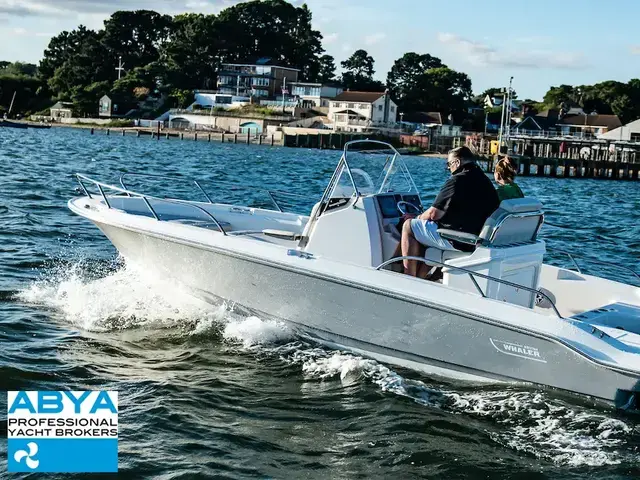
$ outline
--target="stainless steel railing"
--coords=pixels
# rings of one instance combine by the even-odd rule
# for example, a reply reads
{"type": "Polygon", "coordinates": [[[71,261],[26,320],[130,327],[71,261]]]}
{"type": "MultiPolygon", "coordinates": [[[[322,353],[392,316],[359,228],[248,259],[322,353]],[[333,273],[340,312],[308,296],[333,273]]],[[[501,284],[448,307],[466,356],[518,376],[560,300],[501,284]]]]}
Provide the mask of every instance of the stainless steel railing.
{"type": "MultiPolygon", "coordinates": [[[[138,177],[147,178],[164,179],[186,183],[193,183],[204,196],[209,204],[213,202],[210,196],[201,185],[201,184],[198,180],[181,177],[167,175],[149,174],[133,172],[126,172],[121,175],[119,180],[123,189],[128,190],[125,180],[126,177],[138,177]]],[[[276,199],[276,196],[280,195],[301,198],[309,198],[305,195],[268,189],[261,187],[247,186],[243,188],[248,188],[264,192],[267,194],[277,211],[283,213],[284,211],[276,199]]],[[[237,187],[237,185],[229,182],[215,180],[216,184],[232,186],[237,187]]]]}
{"type": "Polygon", "coordinates": [[[429,266],[443,267],[449,269],[462,272],[468,274],[470,279],[480,295],[484,298],[488,298],[478,283],[475,277],[497,282],[517,289],[521,289],[543,297],[548,301],[558,318],[563,319],[565,318],[561,315],[552,299],[546,294],[543,291],[504,280],[499,278],[475,272],[466,268],[445,264],[445,263],[416,256],[400,256],[387,260],[374,269],[379,270],[393,263],[404,260],[411,260],[420,261],[429,266]]]}
{"type": "Polygon", "coordinates": [[[640,283],[640,274],[628,267],[610,262],[608,262],[582,255],[580,255],[561,250],[552,250],[552,251],[568,256],[568,257],[576,268],[577,272],[583,274],[582,270],[576,259],[577,258],[584,260],[589,263],[591,263],[606,266],[624,271],[636,278],[640,283]]]}
{"type": "Polygon", "coordinates": [[[207,210],[191,202],[182,200],[162,198],[152,196],[136,192],[128,189],[115,186],[100,182],[80,173],[76,173],[75,176],[86,196],[90,198],[94,197],[86,187],[84,182],[90,183],[96,186],[102,197],[105,204],[110,210],[112,207],[108,197],[105,193],[106,189],[124,194],[129,197],[134,197],[141,198],[152,215],[158,221],[163,221],[151,204],[150,200],[155,200],[160,202],[171,203],[189,207],[195,209],[204,214],[207,218],[211,219],[221,233],[226,236],[227,234],[219,221],[207,210]]]}

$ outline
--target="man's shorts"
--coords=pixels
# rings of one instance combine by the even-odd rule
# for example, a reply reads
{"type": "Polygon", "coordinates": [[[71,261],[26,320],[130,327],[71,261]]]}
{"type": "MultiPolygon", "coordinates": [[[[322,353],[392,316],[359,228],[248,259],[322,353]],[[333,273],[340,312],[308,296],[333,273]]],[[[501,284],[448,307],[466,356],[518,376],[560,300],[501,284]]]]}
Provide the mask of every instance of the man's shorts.
{"type": "Polygon", "coordinates": [[[418,242],[427,247],[431,247],[443,250],[456,250],[448,240],[442,238],[437,232],[438,226],[435,222],[415,218],[411,220],[410,226],[414,236],[418,242]]]}

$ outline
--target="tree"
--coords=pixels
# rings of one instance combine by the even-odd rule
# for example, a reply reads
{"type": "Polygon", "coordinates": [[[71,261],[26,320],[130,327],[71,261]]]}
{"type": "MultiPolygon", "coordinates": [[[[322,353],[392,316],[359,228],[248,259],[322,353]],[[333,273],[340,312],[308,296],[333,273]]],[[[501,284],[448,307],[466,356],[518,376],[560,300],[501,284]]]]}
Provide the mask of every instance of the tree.
{"type": "Polygon", "coordinates": [[[346,70],[346,73],[350,73],[354,78],[366,78],[371,79],[375,73],[374,66],[374,59],[364,49],[359,49],[352,54],[347,60],[341,62],[342,68],[346,70]]]}
{"type": "Polygon", "coordinates": [[[443,67],[433,68],[428,70],[417,78],[415,89],[410,92],[404,100],[413,106],[414,111],[436,111],[446,115],[451,114],[459,121],[465,114],[467,103],[472,95],[471,81],[467,75],[444,66],[443,67]]]}
{"type": "Polygon", "coordinates": [[[326,54],[319,58],[320,67],[318,76],[317,81],[323,83],[331,82],[335,80],[335,70],[336,72],[335,60],[333,56],[326,54]]]}
{"type": "Polygon", "coordinates": [[[107,61],[114,70],[118,63],[118,57],[122,57],[122,61],[129,70],[138,67],[143,67],[159,59],[159,50],[169,38],[172,20],[170,16],[147,10],[138,10],[136,11],[118,11],[112,14],[110,18],[105,21],[102,36],[102,43],[107,54],[103,56],[103,61],[107,61]]]}
{"type": "Polygon", "coordinates": [[[163,80],[165,84],[194,89],[214,89],[216,82],[216,73],[220,66],[219,53],[219,44],[217,32],[218,25],[215,15],[185,14],[174,17],[168,42],[162,47],[160,63],[163,69],[163,80]]]}
{"type": "Polygon", "coordinates": [[[426,54],[418,54],[414,52],[410,52],[404,54],[401,58],[397,59],[391,69],[387,76],[387,85],[391,93],[398,99],[404,98],[411,90],[415,89],[418,78],[428,70],[432,68],[438,68],[443,66],[442,62],[439,58],[426,54]]]}
{"type": "Polygon", "coordinates": [[[298,7],[284,0],[266,0],[239,3],[224,10],[218,15],[218,36],[220,43],[220,62],[253,62],[260,58],[269,58],[277,63],[299,69],[304,79],[315,79],[319,73],[320,65],[318,56],[324,51],[321,42],[322,36],[319,31],[313,30],[311,25],[312,15],[306,4],[298,7]]]}
{"type": "Polygon", "coordinates": [[[547,108],[561,108],[563,104],[574,104],[578,103],[577,93],[574,87],[567,85],[561,85],[558,87],[551,87],[548,92],[544,95],[543,100],[544,103],[547,108]]]}
{"type": "Polygon", "coordinates": [[[341,65],[345,70],[341,78],[341,82],[345,89],[351,90],[372,91],[381,91],[385,90],[385,86],[382,82],[373,79],[374,69],[374,59],[365,50],[359,49],[353,55],[346,60],[341,62],[341,65]]]}

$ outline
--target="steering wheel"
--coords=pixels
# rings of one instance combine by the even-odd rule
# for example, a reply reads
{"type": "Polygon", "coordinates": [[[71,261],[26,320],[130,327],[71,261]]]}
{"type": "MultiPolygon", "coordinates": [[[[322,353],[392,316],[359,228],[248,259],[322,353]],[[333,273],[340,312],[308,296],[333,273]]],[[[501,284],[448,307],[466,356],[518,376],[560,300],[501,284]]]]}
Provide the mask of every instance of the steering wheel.
{"type": "MultiPolygon", "coordinates": [[[[375,186],[369,174],[365,171],[361,169],[357,168],[351,168],[350,170],[352,174],[357,174],[361,176],[365,181],[367,185],[366,184],[366,189],[368,189],[371,191],[368,193],[374,193],[375,189],[375,186]]],[[[365,190],[362,188],[358,187],[359,190],[365,190]]],[[[355,178],[354,181],[355,183],[355,178]]]]}
{"type": "Polygon", "coordinates": [[[410,202],[404,201],[398,201],[397,204],[397,209],[404,215],[408,214],[415,215],[420,215],[422,212],[422,210],[414,204],[410,202]]]}

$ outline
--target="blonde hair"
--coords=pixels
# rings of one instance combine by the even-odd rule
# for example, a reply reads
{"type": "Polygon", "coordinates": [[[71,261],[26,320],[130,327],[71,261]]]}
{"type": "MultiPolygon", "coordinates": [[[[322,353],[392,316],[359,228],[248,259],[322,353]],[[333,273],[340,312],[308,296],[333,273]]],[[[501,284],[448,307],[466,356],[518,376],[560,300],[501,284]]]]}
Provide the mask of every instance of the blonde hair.
{"type": "Polygon", "coordinates": [[[498,161],[495,167],[495,173],[503,180],[507,183],[513,183],[518,172],[517,164],[509,157],[504,157],[498,161]]]}

